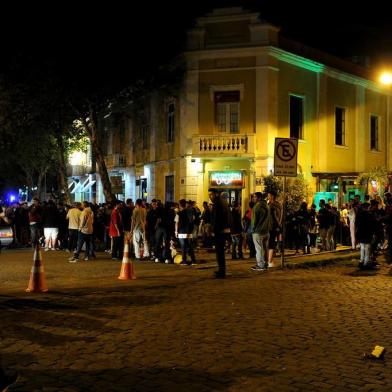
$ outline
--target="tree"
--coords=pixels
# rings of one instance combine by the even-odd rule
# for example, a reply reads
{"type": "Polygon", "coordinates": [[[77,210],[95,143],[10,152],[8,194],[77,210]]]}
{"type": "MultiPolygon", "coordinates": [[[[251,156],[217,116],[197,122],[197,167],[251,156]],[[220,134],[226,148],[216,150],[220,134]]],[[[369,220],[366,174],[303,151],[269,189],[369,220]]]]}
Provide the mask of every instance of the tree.
{"type": "Polygon", "coordinates": [[[378,193],[383,197],[385,187],[388,183],[388,172],[385,167],[378,166],[371,169],[367,172],[362,173],[357,179],[357,183],[364,185],[366,194],[373,193],[378,193]],[[375,184],[371,183],[375,180],[375,184]]]}
{"type": "Polygon", "coordinates": [[[300,206],[303,201],[307,202],[311,195],[311,193],[309,185],[302,174],[298,174],[296,178],[289,178],[287,182],[287,206],[288,210],[297,210],[300,206]]]}
{"type": "Polygon", "coordinates": [[[70,103],[74,109],[81,126],[89,138],[91,145],[93,154],[96,161],[106,201],[111,202],[117,199],[112,191],[111,183],[109,177],[102,147],[102,135],[98,125],[99,112],[104,109],[102,102],[96,101],[95,102],[89,101],[82,102],[82,100],[77,103],[73,102],[70,103]]]}
{"type": "MultiPolygon", "coordinates": [[[[303,174],[299,174],[294,178],[288,177],[286,184],[286,198],[287,208],[293,210],[297,210],[302,202],[308,200],[311,195],[311,193],[308,182],[304,178],[303,174]]],[[[271,174],[263,178],[264,186],[264,192],[268,192],[272,191],[276,192],[278,197],[282,194],[283,190],[283,178],[271,174]]]]}
{"type": "Polygon", "coordinates": [[[278,197],[281,193],[283,189],[283,181],[281,177],[275,176],[272,174],[263,177],[264,188],[264,192],[275,192],[278,197]]]}

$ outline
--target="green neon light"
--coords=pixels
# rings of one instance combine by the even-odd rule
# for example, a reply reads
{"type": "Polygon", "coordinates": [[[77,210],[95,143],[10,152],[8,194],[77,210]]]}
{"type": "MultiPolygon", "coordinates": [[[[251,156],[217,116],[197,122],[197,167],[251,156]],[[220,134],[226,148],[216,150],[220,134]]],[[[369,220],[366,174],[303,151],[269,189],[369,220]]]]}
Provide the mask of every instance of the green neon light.
{"type": "Polygon", "coordinates": [[[313,72],[320,73],[324,71],[325,67],[324,65],[315,61],[307,59],[303,57],[272,47],[270,47],[270,54],[279,60],[283,61],[301,68],[309,70],[313,72]]]}

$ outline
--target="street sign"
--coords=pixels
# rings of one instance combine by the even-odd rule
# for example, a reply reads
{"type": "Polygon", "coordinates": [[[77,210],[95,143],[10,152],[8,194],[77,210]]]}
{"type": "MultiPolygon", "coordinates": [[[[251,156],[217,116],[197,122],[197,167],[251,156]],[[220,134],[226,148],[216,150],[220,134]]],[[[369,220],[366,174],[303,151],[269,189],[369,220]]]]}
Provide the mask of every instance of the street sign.
{"type": "Polygon", "coordinates": [[[297,163],[298,141],[297,139],[289,138],[275,138],[274,168],[274,176],[297,177],[297,163]]]}

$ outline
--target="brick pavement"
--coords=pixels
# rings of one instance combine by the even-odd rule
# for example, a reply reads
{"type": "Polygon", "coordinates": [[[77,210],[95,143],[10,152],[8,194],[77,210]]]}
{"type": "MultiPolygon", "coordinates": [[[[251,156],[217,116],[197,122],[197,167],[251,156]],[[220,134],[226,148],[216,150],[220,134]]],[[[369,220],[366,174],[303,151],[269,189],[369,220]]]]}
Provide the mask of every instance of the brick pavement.
{"type": "Polygon", "coordinates": [[[137,281],[117,281],[120,265],[101,254],[96,262],[66,263],[66,254],[58,252],[43,253],[49,292],[44,294],[25,294],[32,261],[32,251],[11,251],[0,254],[0,271],[2,282],[0,296],[1,322],[1,350],[5,364],[21,373],[20,382],[10,391],[318,391],[390,391],[392,387],[392,365],[388,351],[392,339],[391,318],[391,294],[392,278],[386,265],[374,272],[358,272],[353,266],[269,271],[262,274],[249,271],[250,262],[236,262],[229,265],[230,277],[225,280],[211,280],[211,269],[144,263],[136,264],[137,281]],[[371,351],[376,344],[387,347],[385,361],[362,360],[362,353],[371,351]]]}

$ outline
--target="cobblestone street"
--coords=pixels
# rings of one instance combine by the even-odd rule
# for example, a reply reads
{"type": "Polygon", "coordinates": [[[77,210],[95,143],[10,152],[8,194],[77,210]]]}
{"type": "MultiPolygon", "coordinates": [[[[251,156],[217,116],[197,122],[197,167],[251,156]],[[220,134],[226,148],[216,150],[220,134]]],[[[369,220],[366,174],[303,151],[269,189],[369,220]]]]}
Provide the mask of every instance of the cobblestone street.
{"type": "Polygon", "coordinates": [[[6,368],[20,372],[20,380],[10,391],[272,391],[392,391],[392,361],[389,350],[392,345],[392,278],[386,265],[373,272],[359,272],[352,266],[268,271],[261,274],[250,271],[250,261],[229,264],[227,280],[211,280],[212,269],[142,262],[135,265],[138,280],[132,281],[118,281],[120,263],[109,259],[107,254],[99,254],[96,261],[71,264],[66,261],[69,255],[62,252],[46,252],[43,256],[49,292],[44,294],[25,294],[32,263],[32,250],[3,252],[0,256],[1,289],[0,296],[1,322],[1,351],[6,368]],[[371,352],[376,344],[387,348],[385,360],[363,360],[363,354],[371,352]]]}

